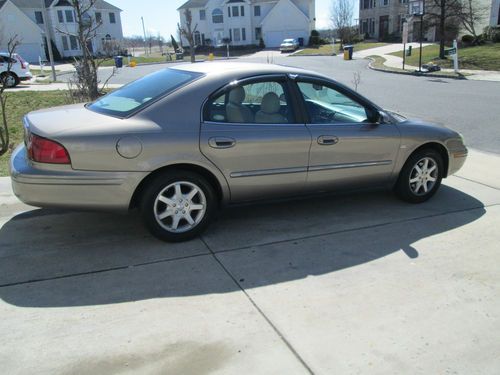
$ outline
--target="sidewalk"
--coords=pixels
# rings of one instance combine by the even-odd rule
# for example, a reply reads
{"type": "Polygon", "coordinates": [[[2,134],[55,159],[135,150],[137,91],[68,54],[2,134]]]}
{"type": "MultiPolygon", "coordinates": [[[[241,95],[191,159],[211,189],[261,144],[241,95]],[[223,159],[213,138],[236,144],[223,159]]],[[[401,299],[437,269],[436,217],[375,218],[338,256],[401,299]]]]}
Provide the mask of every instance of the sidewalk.
{"type": "MultiPolygon", "coordinates": [[[[372,55],[382,56],[385,60],[384,65],[391,68],[402,69],[403,63],[403,58],[397,56],[391,55],[391,53],[401,51],[403,50],[403,44],[393,44],[386,46],[360,51],[354,53],[354,58],[365,58],[372,55]]],[[[498,71],[475,70],[465,69],[459,69],[459,72],[463,74],[467,74],[466,79],[472,80],[500,81],[500,72],[498,71]]],[[[418,51],[420,44],[418,43],[408,43],[407,48],[412,45],[413,53],[419,53],[418,51]]],[[[418,70],[418,67],[409,65],[405,65],[405,70],[411,71],[418,70]]],[[[454,69],[444,68],[440,71],[453,73],[454,69]]],[[[431,45],[430,43],[423,43],[423,47],[431,45]]]]}

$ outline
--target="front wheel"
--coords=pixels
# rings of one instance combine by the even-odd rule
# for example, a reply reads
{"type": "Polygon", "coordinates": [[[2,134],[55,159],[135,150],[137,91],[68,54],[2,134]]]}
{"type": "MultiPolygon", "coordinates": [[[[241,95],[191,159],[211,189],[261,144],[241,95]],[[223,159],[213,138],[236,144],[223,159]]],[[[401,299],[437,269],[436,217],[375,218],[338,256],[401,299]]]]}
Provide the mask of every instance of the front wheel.
{"type": "Polygon", "coordinates": [[[200,175],[186,171],[178,171],[161,175],[151,181],[143,194],[141,204],[141,215],[146,226],[153,235],[162,240],[170,242],[177,242],[191,239],[202,233],[209,223],[216,208],[216,200],[213,187],[200,175]]]}
{"type": "Polygon", "coordinates": [[[431,149],[426,149],[417,152],[410,156],[400,173],[398,180],[395,187],[395,192],[401,199],[411,203],[421,203],[426,201],[434,195],[440,186],[443,175],[444,165],[441,155],[437,152],[431,149]]]}

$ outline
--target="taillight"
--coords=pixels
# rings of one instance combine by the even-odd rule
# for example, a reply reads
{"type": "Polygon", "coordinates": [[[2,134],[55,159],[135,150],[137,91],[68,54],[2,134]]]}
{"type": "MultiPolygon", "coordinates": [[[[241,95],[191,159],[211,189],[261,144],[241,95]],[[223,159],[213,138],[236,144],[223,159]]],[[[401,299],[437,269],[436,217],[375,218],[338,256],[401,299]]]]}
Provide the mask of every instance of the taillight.
{"type": "Polygon", "coordinates": [[[16,57],[19,61],[21,65],[22,70],[23,69],[27,69],[27,64],[25,60],[19,55],[16,55],[16,57]]]}
{"type": "Polygon", "coordinates": [[[44,138],[38,136],[31,133],[28,137],[27,147],[28,157],[32,160],[36,162],[44,163],[61,164],[70,164],[70,158],[68,153],[66,149],[60,144],[54,141],[44,138]]]}

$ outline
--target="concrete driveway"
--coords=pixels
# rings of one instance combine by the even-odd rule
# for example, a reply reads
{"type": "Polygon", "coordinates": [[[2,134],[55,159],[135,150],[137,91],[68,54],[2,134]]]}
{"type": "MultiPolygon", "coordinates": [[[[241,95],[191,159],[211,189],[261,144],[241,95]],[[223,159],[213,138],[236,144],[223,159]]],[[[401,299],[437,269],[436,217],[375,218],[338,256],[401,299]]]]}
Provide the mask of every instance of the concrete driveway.
{"type": "Polygon", "coordinates": [[[498,374],[500,367],[500,271],[499,262],[500,186],[499,157],[474,151],[460,176],[450,177],[434,199],[422,205],[407,205],[385,191],[313,198],[227,209],[202,238],[179,244],[164,244],[150,237],[135,216],[37,209],[20,204],[11,194],[7,177],[0,180],[0,373],[5,374],[390,374],[498,374]]]}

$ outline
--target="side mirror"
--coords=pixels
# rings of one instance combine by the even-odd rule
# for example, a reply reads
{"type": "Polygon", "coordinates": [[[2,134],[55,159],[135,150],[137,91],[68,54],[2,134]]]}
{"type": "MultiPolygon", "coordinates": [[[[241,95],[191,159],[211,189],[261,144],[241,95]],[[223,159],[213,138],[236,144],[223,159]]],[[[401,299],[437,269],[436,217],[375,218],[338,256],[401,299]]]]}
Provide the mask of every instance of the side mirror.
{"type": "Polygon", "coordinates": [[[381,113],[378,111],[374,109],[368,109],[367,107],[366,112],[368,121],[373,124],[377,124],[381,122],[382,118],[381,113]]]}

